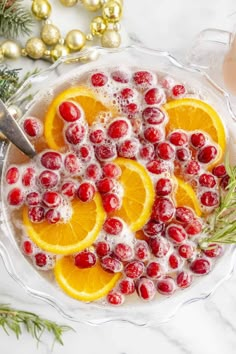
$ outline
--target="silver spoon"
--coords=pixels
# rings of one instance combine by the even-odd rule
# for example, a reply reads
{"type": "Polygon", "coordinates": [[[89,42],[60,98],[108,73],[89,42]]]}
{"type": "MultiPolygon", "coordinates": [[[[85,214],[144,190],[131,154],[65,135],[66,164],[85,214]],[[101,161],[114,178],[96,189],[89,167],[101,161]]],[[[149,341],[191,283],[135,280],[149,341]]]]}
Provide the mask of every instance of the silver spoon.
{"type": "Polygon", "coordinates": [[[37,154],[33,145],[32,145],[23,131],[16,121],[9,112],[7,108],[0,98],[0,130],[10,141],[12,143],[25,154],[31,158],[32,158],[37,154]]]}

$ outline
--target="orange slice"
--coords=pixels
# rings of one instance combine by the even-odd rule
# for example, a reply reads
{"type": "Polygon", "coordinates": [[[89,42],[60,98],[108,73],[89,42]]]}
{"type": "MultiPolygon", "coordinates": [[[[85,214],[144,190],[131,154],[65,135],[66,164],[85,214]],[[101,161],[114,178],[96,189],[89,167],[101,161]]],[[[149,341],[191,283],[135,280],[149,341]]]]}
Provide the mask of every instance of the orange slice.
{"type": "Polygon", "coordinates": [[[226,137],[225,128],[223,124],[221,119],[218,114],[210,105],[205,102],[198,99],[190,98],[182,98],[184,99],[175,100],[171,101],[164,105],[164,109],[167,111],[169,118],[166,128],[167,133],[168,133],[176,129],[181,129],[189,131],[197,130],[201,130],[207,133],[212,139],[216,143],[222,148],[217,158],[218,159],[214,161],[214,165],[221,159],[222,155],[225,151],[226,143],[226,137]]]}
{"type": "Polygon", "coordinates": [[[176,178],[177,184],[177,188],[174,196],[177,206],[184,206],[192,208],[198,216],[201,216],[202,214],[198,200],[194,190],[188,183],[178,178],[176,178]]]}
{"type": "Polygon", "coordinates": [[[72,256],[68,256],[62,258],[57,261],[54,270],[56,279],[60,287],[64,290],[66,294],[78,300],[85,301],[93,301],[98,299],[106,295],[115,285],[119,279],[121,275],[121,273],[112,274],[105,271],[98,262],[93,268],[80,269],[74,265],[74,260],[72,256]]]}
{"type": "Polygon", "coordinates": [[[95,240],[103,225],[106,215],[103,209],[100,195],[97,193],[92,201],[84,203],[76,199],[72,203],[72,215],[70,219],[67,223],[50,224],[46,221],[39,223],[32,223],[28,217],[28,209],[26,206],[23,210],[23,221],[28,235],[39,247],[48,252],[51,252],[57,254],[62,254],[66,255],[77,252],[91,245],[95,240]]]}
{"type": "Polygon", "coordinates": [[[128,159],[122,158],[118,158],[113,162],[121,168],[122,172],[121,176],[119,180],[123,188],[123,193],[122,204],[121,208],[114,213],[117,216],[121,217],[129,226],[132,231],[137,231],[143,227],[150,217],[154,200],[155,193],[152,181],[148,173],[144,167],[140,164],[135,161],[128,159]]]}
{"type": "Polygon", "coordinates": [[[104,113],[108,111],[108,108],[104,106],[102,102],[98,101],[93,91],[85,87],[80,86],[67,89],[54,98],[49,107],[45,117],[44,130],[45,139],[48,145],[52,149],[57,150],[61,150],[65,145],[65,144],[62,132],[63,132],[64,124],[63,120],[58,116],[57,110],[59,106],[63,101],[67,100],[74,101],[80,104],[85,113],[85,117],[89,125],[90,125],[104,113]]]}

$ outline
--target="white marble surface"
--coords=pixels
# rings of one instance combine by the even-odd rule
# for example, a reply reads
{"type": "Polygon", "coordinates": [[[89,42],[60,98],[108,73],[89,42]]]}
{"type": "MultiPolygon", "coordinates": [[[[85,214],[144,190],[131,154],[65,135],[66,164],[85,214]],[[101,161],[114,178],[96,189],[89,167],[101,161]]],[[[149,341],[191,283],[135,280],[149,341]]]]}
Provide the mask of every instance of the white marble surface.
{"type": "MultiPolygon", "coordinates": [[[[34,311],[51,319],[72,325],[77,333],[69,332],[64,335],[64,347],[56,346],[53,351],[58,354],[64,353],[77,354],[154,354],[158,353],[175,354],[234,354],[236,346],[236,274],[229,280],[223,284],[211,298],[203,302],[194,303],[181,309],[174,318],[168,323],[156,328],[141,328],[123,323],[115,323],[94,327],[69,322],[61,317],[56,311],[44,303],[31,298],[8,275],[0,259],[0,302],[10,303],[23,309],[34,311]]],[[[123,24],[124,43],[130,42],[130,38],[143,43],[150,47],[166,49],[173,51],[182,56],[191,43],[195,35],[204,28],[211,27],[229,28],[232,24],[232,15],[236,9],[235,0],[172,0],[168,1],[160,0],[125,0],[125,14],[123,24]]],[[[20,341],[0,331],[0,354],[15,354],[50,353],[51,347],[50,337],[44,336],[41,343],[37,348],[35,343],[27,333],[22,334],[20,341]]],[[[82,29],[86,30],[87,16],[85,12],[74,9],[63,10],[62,6],[58,5],[54,12],[54,17],[66,31],[73,26],[78,26],[82,29]],[[67,21],[67,14],[70,14],[70,21],[67,21]]],[[[25,60],[18,64],[24,63],[26,70],[35,65],[31,60],[25,60]]],[[[50,0],[54,5],[57,0],[50,0]]],[[[29,0],[24,1],[29,5],[29,0]]]]}

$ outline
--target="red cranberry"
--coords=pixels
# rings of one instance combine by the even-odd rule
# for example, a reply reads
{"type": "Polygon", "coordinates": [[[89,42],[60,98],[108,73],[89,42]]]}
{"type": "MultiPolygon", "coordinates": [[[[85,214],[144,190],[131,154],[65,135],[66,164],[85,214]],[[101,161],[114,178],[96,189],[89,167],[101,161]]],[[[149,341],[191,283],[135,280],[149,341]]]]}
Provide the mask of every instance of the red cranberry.
{"type": "Polygon", "coordinates": [[[177,221],[184,223],[189,223],[193,221],[194,217],[194,213],[191,208],[185,207],[177,207],[175,217],[177,221]]]}
{"type": "Polygon", "coordinates": [[[126,140],[121,143],[118,148],[118,155],[122,157],[129,158],[134,158],[137,153],[138,153],[139,145],[138,141],[135,139],[131,139],[133,140],[126,140]]]}
{"type": "Polygon", "coordinates": [[[156,124],[161,124],[164,122],[165,118],[166,117],[164,112],[159,108],[157,107],[153,107],[147,107],[143,110],[142,115],[142,117],[147,123],[155,125],[156,124]]]}
{"type": "Polygon", "coordinates": [[[114,248],[114,252],[115,256],[123,262],[130,261],[133,257],[134,255],[132,247],[130,245],[123,243],[118,243],[114,248]]]}
{"type": "Polygon", "coordinates": [[[152,252],[154,256],[160,258],[164,258],[168,252],[170,248],[170,244],[169,243],[165,238],[161,237],[151,237],[148,242],[152,252]]]}
{"type": "Polygon", "coordinates": [[[40,185],[45,188],[52,188],[56,186],[58,182],[59,179],[57,174],[51,171],[46,170],[42,172],[41,173],[38,178],[39,180],[40,185]]]}
{"type": "Polygon", "coordinates": [[[114,187],[114,181],[110,178],[105,177],[105,178],[102,179],[97,182],[97,188],[100,193],[106,193],[111,192],[114,187]]]}
{"type": "Polygon", "coordinates": [[[19,188],[14,188],[10,190],[7,196],[7,200],[9,204],[10,205],[15,206],[19,206],[23,204],[24,200],[24,196],[22,190],[19,188]]]}
{"type": "Polygon", "coordinates": [[[122,271],[123,267],[122,262],[119,260],[113,257],[109,256],[106,256],[101,259],[101,264],[104,270],[111,273],[117,273],[122,271]]]}
{"type": "Polygon", "coordinates": [[[62,200],[62,199],[59,193],[51,191],[47,191],[43,194],[42,199],[43,203],[48,207],[50,208],[54,208],[59,206],[61,204],[62,200]]]}
{"type": "Polygon", "coordinates": [[[76,155],[74,153],[70,153],[66,155],[64,162],[65,169],[70,175],[74,175],[79,173],[81,171],[82,167],[81,163],[80,162],[76,155]]]}
{"type": "Polygon", "coordinates": [[[150,221],[144,226],[143,230],[144,234],[148,237],[151,237],[156,236],[162,233],[163,229],[163,224],[155,221],[150,221]]]}
{"type": "Polygon", "coordinates": [[[184,85],[178,84],[174,86],[173,85],[172,92],[173,96],[176,97],[182,96],[186,93],[186,89],[185,89],[184,85]]]}
{"type": "Polygon", "coordinates": [[[221,246],[218,244],[209,244],[208,248],[204,250],[203,249],[204,254],[208,257],[213,258],[220,256],[222,254],[223,250],[222,246],[221,246]]]}
{"type": "Polygon", "coordinates": [[[117,82],[122,83],[128,83],[129,81],[129,74],[125,72],[120,70],[117,70],[111,73],[111,75],[112,79],[117,82]]]}
{"type": "Polygon", "coordinates": [[[147,245],[146,241],[140,240],[141,241],[137,241],[134,248],[135,256],[136,259],[140,261],[145,262],[149,259],[150,255],[148,244],[147,245]]]}
{"type": "Polygon", "coordinates": [[[80,147],[78,151],[78,155],[81,160],[81,161],[86,162],[90,161],[92,157],[92,150],[90,146],[88,145],[84,145],[80,146],[80,147]]]}
{"type": "Polygon", "coordinates": [[[226,169],[224,165],[222,164],[219,165],[214,167],[212,171],[213,175],[219,178],[221,178],[225,176],[227,172],[226,173],[226,169]]]}
{"type": "Polygon", "coordinates": [[[34,206],[29,208],[28,213],[29,218],[32,222],[36,223],[40,222],[44,220],[44,208],[39,206],[34,206]]]}
{"type": "Polygon", "coordinates": [[[166,76],[158,79],[160,85],[161,84],[162,87],[167,90],[171,89],[173,86],[174,82],[173,78],[166,76]]]}
{"type": "Polygon", "coordinates": [[[13,184],[17,182],[19,178],[20,175],[19,170],[17,167],[12,167],[8,169],[6,175],[6,182],[9,184],[13,184]]]}
{"type": "Polygon", "coordinates": [[[141,277],[144,272],[145,268],[143,263],[139,261],[132,261],[127,264],[124,270],[126,276],[132,279],[137,279],[141,277]]]}
{"type": "Polygon", "coordinates": [[[22,250],[24,254],[29,256],[33,254],[33,245],[31,241],[27,240],[23,242],[22,246],[22,250]]]}
{"type": "Polygon", "coordinates": [[[36,118],[29,118],[25,119],[23,124],[23,128],[26,134],[31,137],[39,137],[42,133],[43,129],[42,127],[42,123],[36,118]]]}
{"type": "Polygon", "coordinates": [[[108,243],[104,241],[101,241],[96,244],[96,252],[99,257],[103,257],[109,254],[110,252],[110,247],[108,243]]]}
{"type": "Polygon", "coordinates": [[[94,253],[89,251],[82,251],[76,255],[74,260],[75,264],[78,268],[90,268],[96,264],[96,257],[94,253]]]}
{"type": "Polygon", "coordinates": [[[198,234],[202,231],[202,225],[200,221],[196,219],[195,219],[189,223],[185,229],[188,234],[188,235],[193,236],[197,235],[198,234]]]}
{"type": "Polygon", "coordinates": [[[150,105],[158,104],[162,104],[165,100],[165,95],[162,89],[158,88],[153,88],[149,90],[145,93],[145,94],[144,98],[146,103],[150,105]]]}
{"type": "Polygon", "coordinates": [[[215,146],[204,146],[199,152],[197,156],[199,162],[204,163],[208,163],[214,160],[217,155],[217,150],[215,146]]]}
{"type": "Polygon", "coordinates": [[[180,148],[176,150],[176,156],[179,161],[184,162],[190,160],[191,156],[190,151],[186,148],[180,148]]]}
{"type": "Polygon", "coordinates": [[[120,167],[112,163],[108,163],[104,165],[102,169],[104,176],[110,178],[114,178],[116,179],[120,177],[121,175],[121,171],[120,167]]]}
{"type": "Polygon", "coordinates": [[[156,153],[158,154],[159,158],[165,160],[169,160],[173,158],[174,158],[175,152],[175,151],[171,145],[167,142],[161,142],[163,143],[159,143],[156,149],[156,153]]]}
{"type": "Polygon", "coordinates": [[[96,158],[101,161],[111,160],[116,158],[117,155],[116,148],[115,144],[113,144],[110,142],[105,142],[100,145],[96,146],[95,151],[96,158]]]}
{"type": "Polygon", "coordinates": [[[84,182],[82,183],[81,183],[77,191],[77,195],[80,200],[84,202],[88,202],[92,200],[94,198],[95,194],[95,189],[94,185],[88,182],[84,182]]]}
{"type": "Polygon", "coordinates": [[[120,292],[113,290],[112,291],[108,293],[107,298],[107,302],[112,305],[117,306],[122,305],[124,301],[124,297],[120,292]]]}
{"type": "Polygon", "coordinates": [[[117,195],[113,193],[108,193],[104,195],[103,196],[102,200],[104,209],[107,213],[110,213],[116,210],[120,207],[120,201],[117,195]]]}
{"type": "Polygon", "coordinates": [[[80,143],[83,139],[85,135],[85,130],[84,126],[77,123],[70,123],[67,127],[65,131],[65,135],[67,142],[73,145],[76,145],[80,143]]]}
{"type": "Polygon", "coordinates": [[[196,148],[200,148],[204,146],[206,142],[206,138],[204,134],[200,132],[198,133],[193,133],[191,136],[190,141],[191,139],[191,144],[196,148]]]}
{"type": "Polygon", "coordinates": [[[145,160],[149,160],[153,159],[154,155],[154,148],[152,144],[146,144],[142,146],[141,145],[139,153],[141,158],[145,160]]]}
{"type": "Polygon", "coordinates": [[[182,244],[178,249],[179,255],[183,258],[188,259],[192,257],[193,255],[194,250],[192,246],[188,244],[182,244]]]}
{"type": "Polygon", "coordinates": [[[157,284],[157,290],[160,294],[165,295],[170,295],[174,293],[175,289],[175,283],[173,279],[169,277],[158,281],[157,284]]]}
{"type": "Polygon", "coordinates": [[[216,181],[213,175],[211,174],[206,173],[202,174],[199,178],[199,182],[201,186],[205,187],[212,188],[216,185],[216,181]]]}
{"type": "Polygon", "coordinates": [[[85,173],[86,178],[91,179],[95,181],[96,181],[101,177],[102,173],[102,171],[100,165],[99,165],[95,163],[91,164],[86,168],[85,173]]]}
{"type": "Polygon", "coordinates": [[[154,261],[150,263],[149,263],[146,270],[148,276],[151,278],[157,279],[161,277],[163,273],[163,270],[161,265],[160,264],[160,263],[154,261]]]}
{"type": "Polygon", "coordinates": [[[182,271],[182,272],[178,274],[176,281],[178,287],[182,288],[186,288],[190,286],[192,282],[193,278],[191,274],[185,271],[182,271]]]}
{"type": "Polygon", "coordinates": [[[191,269],[193,273],[201,275],[207,274],[209,273],[211,269],[211,265],[209,261],[207,259],[201,258],[199,258],[197,259],[191,263],[190,268],[191,269]]]}
{"type": "Polygon", "coordinates": [[[193,161],[190,161],[187,165],[185,170],[187,174],[193,175],[197,175],[199,173],[200,169],[201,168],[199,163],[197,161],[191,160],[193,161]]]}
{"type": "Polygon", "coordinates": [[[162,130],[159,129],[155,127],[149,127],[144,130],[144,136],[146,140],[154,144],[160,142],[163,138],[163,134],[162,130]]]}
{"type": "Polygon", "coordinates": [[[101,87],[105,85],[107,83],[108,79],[106,75],[102,73],[96,73],[91,76],[91,82],[94,87],[101,87]]]}
{"type": "Polygon", "coordinates": [[[45,218],[50,224],[54,224],[60,221],[61,217],[61,215],[59,211],[54,209],[50,209],[46,212],[45,217],[45,218]]]}
{"type": "Polygon", "coordinates": [[[148,171],[154,174],[160,174],[167,171],[167,166],[163,163],[164,162],[156,159],[154,160],[153,160],[147,163],[146,167],[148,171]]]}
{"type": "Polygon", "coordinates": [[[81,112],[78,106],[74,103],[70,101],[64,101],[66,102],[61,103],[59,107],[59,112],[61,117],[67,122],[74,122],[80,118],[81,116],[81,112]]]}
{"type": "Polygon", "coordinates": [[[220,186],[223,190],[227,190],[228,189],[229,181],[230,183],[230,178],[227,174],[226,176],[224,176],[220,182],[220,186]]]}
{"type": "Polygon", "coordinates": [[[103,142],[105,139],[105,132],[101,129],[96,129],[94,130],[89,134],[89,138],[91,142],[95,144],[99,144],[103,142]]]}
{"type": "Polygon", "coordinates": [[[108,133],[108,137],[109,136],[113,139],[118,139],[124,137],[128,132],[129,126],[126,120],[120,119],[118,119],[114,121],[109,125],[107,133],[108,133]]]}
{"type": "Polygon", "coordinates": [[[135,103],[130,103],[126,104],[124,107],[123,105],[122,111],[127,114],[129,118],[133,116],[134,114],[138,112],[139,109],[137,104],[135,103]]]}
{"type": "Polygon", "coordinates": [[[137,292],[139,297],[144,300],[148,301],[153,299],[156,293],[155,287],[153,281],[149,279],[145,278],[141,278],[138,282],[137,287],[137,292]]]}
{"type": "Polygon", "coordinates": [[[70,199],[73,199],[75,196],[77,187],[76,183],[72,182],[73,181],[70,181],[63,183],[61,187],[61,194],[66,197],[70,199]]]}
{"type": "Polygon", "coordinates": [[[150,72],[144,71],[138,71],[134,73],[133,78],[134,81],[136,85],[150,85],[152,84],[154,79],[152,74],[150,72]]]}
{"type": "Polygon", "coordinates": [[[121,220],[117,218],[113,217],[109,217],[111,218],[107,218],[103,226],[104,231],[112,235],[117,235],[121,233],[123,229],[123,224],[121,220]]]}
{"type": "Polygon", "coordinates": [[[27,205],[31,206],[35,206],[39,204],[41,201],[41,197],[39,193],[37,192],[30,192],[26,197],[26,201],[27,205]]]}
{"type": "Polygon", "coordinates": [[[202,204],[205,206],[210,207],[212,207],[218,205],[219,201],[219,197],[218,193],[211,191],[207,191],[202,194],[200,199],[202,204]]]}
{"type": "Polygon", "coordinates": [[[164,197],[156,198],[156,199],[154,203],[152,213],[152,217],[155,221],[164,222],[164,223],[170,221],[173,217],[175,212],[175,208],[173,203],[170,199],[164,197]]]}
{"type": "Polygon", "coordinates": [[[169,141],[174,145],[177,146],[181,146],[185,145],[188,141],[188,137],[186,133],[182,131],[176,131],[172,133],[171,133],[169,137],[169,141]]]}
{"type": "Polygon", "coordinates": [[[130,88],[125,88],[121,90],[119,95],[120,95],[121,98],[125,100],[129,99],[133,97],[134,97],[134,91],[130,88]]]}
{"type": "Polygon", "coordinates": [[[22,176],[22,183],[25,187],[29,187],[33,185],[35,180],[35,174],[36,176],[35,169],[31,167],[27,167],[22,176]]]}
{"type": "Polygon", "coordinates": [[[167,229],[167,234],[170,239],[174,242],[178,244],[183,242],[187,237],[187,235],[184,229],[181,225],[175,224],[171,224],[167,229]]]}
{"type": "Polygon", "coordinates": [[[133,280],[128,278],[126,278],[122,280],[121,281],[119,284],[119,289],[122,294],[127,295],[133,294],[135,291],[135,285],[133,280]]]}
{"type": "Polygon", "coordinates": [[[35,262],[38,267],[43,267],[47,265],[47,258],[46,254],[39,252],[41,253],[37,253],[34,257],[35,257],[35,262]]]}
{"type": "Polygon", "coordinates": [[[169,256],[169,260],[168,260],[170,268],[174,269],[178,269],[181,263],[181,259],[180,258],[177,254],[173,253],[169,256]]]}
{"type": "Polygon", "coordinates": [[[156,188],[156,194],[159,196],[164,196],[169,195],[172,191],[172,184],[170,179],[168,178],[161,178],[157,181],[156,188]]]}

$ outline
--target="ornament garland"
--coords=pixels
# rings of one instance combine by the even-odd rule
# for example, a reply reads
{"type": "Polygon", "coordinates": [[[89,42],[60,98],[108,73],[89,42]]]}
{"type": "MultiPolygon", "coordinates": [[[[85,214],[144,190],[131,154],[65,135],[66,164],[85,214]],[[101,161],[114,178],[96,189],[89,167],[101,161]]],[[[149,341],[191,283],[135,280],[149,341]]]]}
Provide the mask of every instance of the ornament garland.
{"type": "MultiPolygon", "coordinates": [[[[89,11],[95,12],[101,10],[102,14],[93,18],[90,24],[90,33],[86,34],[78,29],[73,29],[67,33],[64,39],[58,27],[51,22],[50,17],[52,11],[52,7],[48,0],[32,0],[31,12],[36,19],[42,22],[40,37],[32,37],[27,40],[24,49],[14,40],[8,38],[0,44],[0,61],[7,59],[16,59],[22,56],[27,56],[34,60],[39,59],[43,59],[54,62],[61,57],[71,53],[79,51],[85,47],[87,43],[93,41],[95,38],[100,37],[102,47],[115,48],[119,47],[121,43],[120,28],[120,22],[123,10],[123,0],[80,0],[83,6],[89,11]]],[[[67,7],[75,6],[79,0],[60,0],[63,5],[67,7]]]]}

